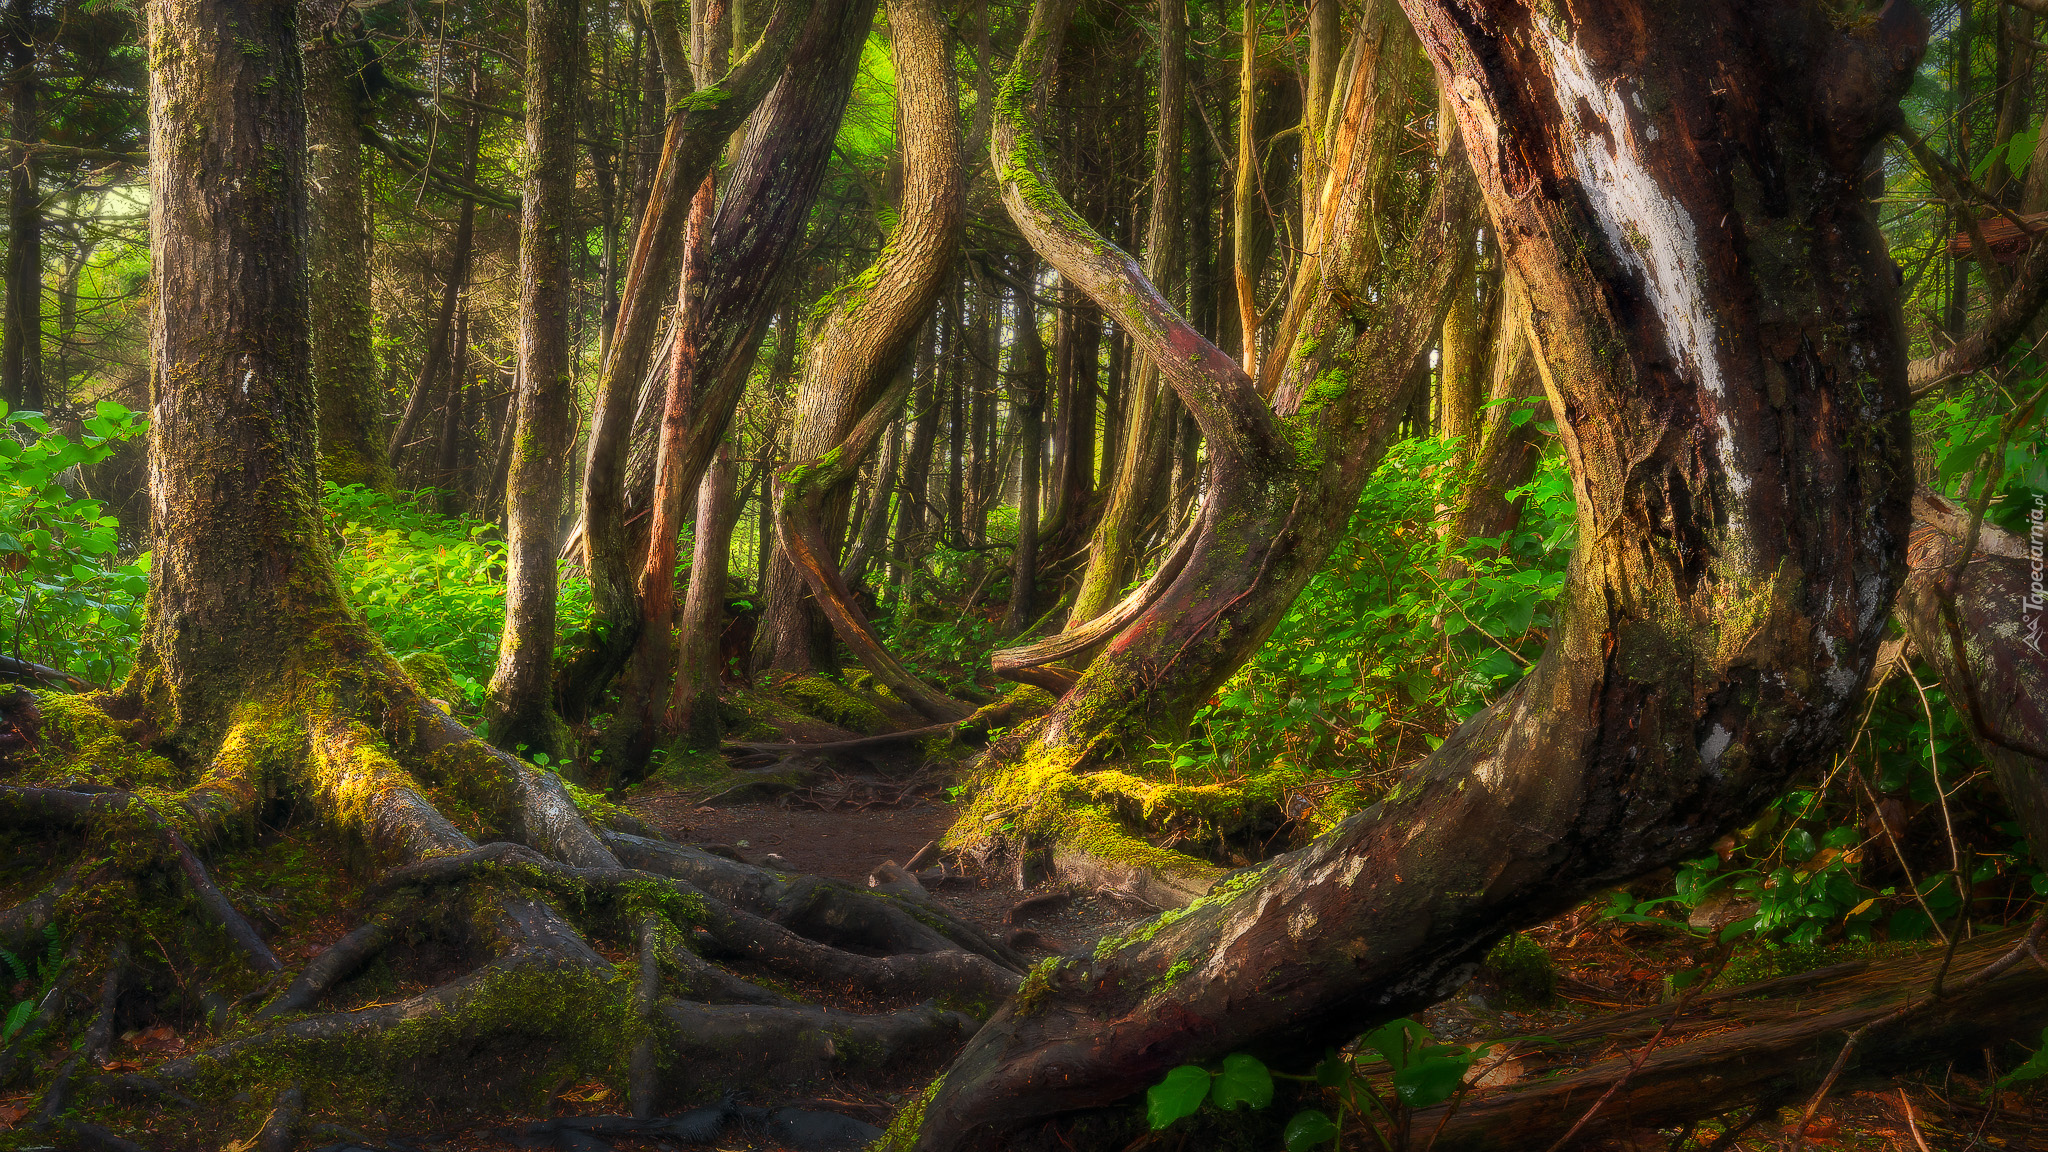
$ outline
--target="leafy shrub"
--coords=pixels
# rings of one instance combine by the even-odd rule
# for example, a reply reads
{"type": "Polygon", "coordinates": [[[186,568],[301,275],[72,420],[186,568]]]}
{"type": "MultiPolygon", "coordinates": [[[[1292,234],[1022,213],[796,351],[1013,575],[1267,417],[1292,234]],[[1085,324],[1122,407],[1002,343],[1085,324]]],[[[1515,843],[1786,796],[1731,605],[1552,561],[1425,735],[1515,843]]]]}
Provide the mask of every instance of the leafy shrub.
{"type": "MultiPolygon", "coordinates": [[[[505,546],[489,523],[444,516],[432,510],[438,498],[431,489],[390,497],[358,485],[327,485],[325,502],[344,588],[389,649],[402,659],[424,652],[441,658],[463,699],[450,702],[473,711],[481,708],[484,692],[496,661],[504,608],[506,571],[505,546]]],[[[587,579],[565,567],[562,571],[557,611],[558,642],[589,625],[591,610],[587,579]]]]}
{"type": "Polygon", "coordinates": [[[106,685],[124,674],[133,650],[147,586],[148,554],[124,564],[116,560],[118,523],[97,500],[74,497],[63,484],[66,473],[107,459],[120,443],[143,433],[145,420],[118,404],[102,400],[75,439],[57,431],[37,412],[10,412],[0,403],[0,650],[15,658],[46,664],[86,681],[106,685]]]}

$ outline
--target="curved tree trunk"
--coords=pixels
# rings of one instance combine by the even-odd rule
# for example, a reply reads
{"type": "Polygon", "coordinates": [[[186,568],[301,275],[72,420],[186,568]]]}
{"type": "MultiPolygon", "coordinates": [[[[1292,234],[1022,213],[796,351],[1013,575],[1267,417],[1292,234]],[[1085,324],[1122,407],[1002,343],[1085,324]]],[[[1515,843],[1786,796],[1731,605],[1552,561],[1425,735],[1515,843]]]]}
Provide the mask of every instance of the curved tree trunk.
{"type": "MultiPolygon", "coordinates": [[[[904,153],[904,185],[898,226],[874,264],[838,291],[805,365],[790,456],[795,463],[781,474],[777,518],[780,553],[802,579],[838,635],[889,690],[934,721],[956,719],[967,710],[925,686],[890,655],[869,626],[840,576],[827,509],[848,495],[860,463],[905,401],[909,375],[900,371],[944,286],[964,223],[965,180],[960,161],[957,91],[947,33],[937,0],[890,0],[888,9],[892,57],[897,77],[897,122],[904,153]]],[[[772,599],[776,585],[771,574],[768,630],[781,637],[804,629],[801,598],[772,599]]]]}
{"type": "MultiPolygon", "coordinates": [[[[1528,285],[1579,495],[1580,539],[1559,634],[1533,673],[1413,770],[1387,800],[1143,932],[1043,969],[1030,1000],[1015,1002],[979,1033],[924,1108],[917,1148],[953,1149],[1072,1111],[1127,1099],[1176,1065],[1245,1049],[1287,1067],[1454,990],[1503,932],[1547,918],[1597,890],[1702,851],[1839,742],[1872,665],[1904,558],[1911,470],[1903,333],[1890,261],[1860,194],[1863,157],[1890,123],[1925,41],[1925,21],[1901,3],[1849,36],[1817,5],[1617,3],[1567,26],[1549,4],[1408,2],[1455,111],[1509,264],[1528,285]],[[1657,100],[1630,98],[1652,76],[1657,100]]],[[[1118,638],[1046,724],[1072,723],[1091,681],[1144,624],[1118,638]]],[[[1212,503],[1233,504],[1229,474],[1219,466],[1212,503]]],[[[1219,454],[1237,445],[1212,432],[1219,454]]]]}
{"type": "Polygon", "coordinates": [[[794,0],[778,0],[754,45],[722,80],[673,103],[621,286],[619,311],[597,386],[583,476],[581,537],[596,615],[603,624],[607,654],[597,678],[608,680],[624,662],[642,620],[636,585],[641,561],[625,527],[628,519],[626,469],[636,410],[654,354],[664,303],[675,298],[681,248],[690,203],[731,136],[777,82],[800,31],[827,14],[800,12],[794,0]]]}
{"type": "Polygon", "coordinates": [[[778,305],[786,269],[814,203],[857,67],[862,39],[872,22],[876,0],[834,0],[816,5],[790,53],[788,68],[754,115],[706,233],[703,272],[684,276],[679,291],[675,353],[669,369],[657,445],[647,555],[638,575],[639,623],[630,656],[630,674],[607,741],[614,770],[634,774],[661,738],[674,663],[675,572],[683,506],[727,428],[770,316],[778,305]]]}
{"type": "MultiPolygon", "coordinates": [[[[1469,262],[1474,208],[1470,172],[1462,162],[1439,167],[1434,181],[1395,182],[1391,150],[1403,147],[1423,62],[1404,25],[1384,7],[1353,37],[1368,60],[1354,70],[1333,155],[1335,168],[1326,216],[1341,223],[1324,232],[1315,281],[1296,291],[1298,342],[1268,360],[1286,365],[1270,406],[1251,377],[1174,313],[1128,256],[1081,229],[1016,157],[1032,149],[1020,100],[999,103],[994,147],[1008,208],[1032,243],[1069,281],[1089,292],[1132,337],[1137,352],[1158,368],[1197,423],[1207,445],[1209,476],[1194,542],[1175,580],[1147,585],[1156,596],[1112,635],[1081,677],[1042,665],[1067,650],[1064,643],[995,655],[1006,676],[1039,684],[1073,683],[1052,714],[984,766],[993,773],[1028,764],[1035,784],[1014,827],[1022,850],[1100,851],[1118,843],[1188,878],[1214,875],[1199,861],[1123,841],[1117,820],[1084,796],[1076,775],[1099,766],[1142,761],[1154,744],[1182,740],[1189,717],[1263,641],[1341,536],[1364,484],[1417,385],[1407,369],[1435,338],[1452,281],[1469,262]],[[1408,241],[1383,255],[1376,234],[1408,241]]],[[[1040,11],[1021,68],[1041,67],[1046,38],[1058,34],[1058,14],[1040,11]]],[[[1118,481],[1163,489],[1166,469],[1147,476],[1127,456],[1118,481]]],[[[997,787],[975,803],[1007,806],[1008,790],[997,787]]],[[[1006,92],[1029,90],[1013,79],[1006,92]]]]}
{"type": "Polygon", "coordinates": [[[373,350],[368,253],[369,235],[362,176],[361,118],[364,94],[351,29],[343,22],[350,6],[335,0],[304,0],[301,22],[306,86],[309,208],[308,263],[315,281],[310,296],[312,373],[319,400],[322,479],[340,485],[358,484],[387,493],[396,485],[391,465],[379,442],[382,402],[377,360],[373,350]]]}
{"type": "Polygon", "coordinates": [[[1950,704],[1958,709],[2020,822],[2037,860],[2048,859],[2048,654],[2048,579],[2044,579],[2044,551],[2048,551],[2048,511],[2037,505],[2029,511],[2030,539],[2022,539],[1987,524],[1979,525],[1968,565],[1956,564],[1971,537],[1969,512],[1923,488],[1914,498],[1914,522],[1908,575],[1895,612],[1920,654],[1939,672],[1950,704]]]}

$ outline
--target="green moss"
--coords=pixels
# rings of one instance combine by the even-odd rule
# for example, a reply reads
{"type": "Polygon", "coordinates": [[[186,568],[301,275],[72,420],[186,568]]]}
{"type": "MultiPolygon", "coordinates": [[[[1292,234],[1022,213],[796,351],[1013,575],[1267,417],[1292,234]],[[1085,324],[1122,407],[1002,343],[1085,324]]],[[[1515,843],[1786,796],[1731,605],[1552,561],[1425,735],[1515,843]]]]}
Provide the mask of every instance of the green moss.
{"type": "Polygon", "coordinates": [[[905,1104],[893,1120],[883,1137],[870,1147],[866,1152],[909,1152],[915,1145],[925,1112],[944,1084],[945,1075],[941,1074],[918,1096],[905,1104]]]}
{"type": "Polygon", "coordinates": [[[1500,990],[1504,1007],[1524,1009],[1548,1005],[1554,999],[1557,976],[1556,967],[1549,954],[1538,942],[1525,934],[1517,933],[1500,940],[1488,954],[1482,966],[1483,974],[1500,990]]]}
{"type": "Polygon", "coordinates": [[[399,663],[422,693],[452,710],[453,703],[462,701],[464,696],[446,659],[433,652],[415,652],[399,658],[399,663]]]}
{"type": "Polygon", "coordinates": [[[1013,1015],[1021,1019],[1034,1015],[1053,991],[1053,981],[1065,961],[1062,957],[1048,957],[1033,967],[1022,981],[1012,1002],[1013,1015]]]}
{"type": "Polygon", "coordinates": [[[134,790],[175,791],[190,783],[190,775],[169,760],[135,744],[100,706],[98,697],[49,692],[37,694],[36,703],[42,719],[34,766],[43,782],[72,785],[86,784],[134,790]]]}
{"type": "Polygon", "coordinates": [[[805,714],[869,735],[883,732],[891,726],[886,715],[874,702],[823,676],[811,675],[792,677],[774,684],[775,693],[805,714]]]}

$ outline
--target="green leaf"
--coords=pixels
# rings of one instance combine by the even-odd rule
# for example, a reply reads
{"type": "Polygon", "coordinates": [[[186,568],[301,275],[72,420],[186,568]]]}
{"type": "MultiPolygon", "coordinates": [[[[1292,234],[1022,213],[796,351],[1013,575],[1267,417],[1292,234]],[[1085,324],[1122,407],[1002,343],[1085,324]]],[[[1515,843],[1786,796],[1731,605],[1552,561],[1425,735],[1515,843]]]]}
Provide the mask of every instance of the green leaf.
{"type": "Polygon", "coordinates": [[[2041,1047],[2025,1062],[2014,1068],[1997,1081],[1997,1087],[2002,1089],[2013,1083],[2040,1079],[2048,1076],[2048,1029],[2044,1029],[2041,1047]]]}
{"type": "Polygon", "coordinates": [[[1242,1053],[1232,1053],[1223,1058],[1221,1073],[1214,1078],[1211,1090],[1212,1101],[1221,1109],[1231,1110],[1241,1103],[1255,1110],[1265,1108],[1273,1100],[1274,1084],[1270,1072],[1256,1057],[1242,1053]]]}
{"type": "Polygon", "coordinates": [[[1343,1086],[1350,1077],[1350,1067],[1348,1062],[1340,1053],[1332,1052],[1315,1067],[1314,1074],[1316,1084],[1328,1088],[1337,1088],[1343,1086]]]}
{"type": "Polygon", "coordinates": [[[1183,1065],[1170,1071],[1162,1082],[1147,1090],[1147,1120],[1153,1130],[1163,1129],[1178,1120],[1195,1112],[1208,1095],[1211,1077],[1205,1069],[1191,1065],[1183,1065]]]}
{"type": "Polygon", "coordinates": [[[1335,1139],[1338,1134],[1337,1126],[1321,1111],[1311,1109],[1298,1113],[1290,1119],[1284,1130],[1283,1138],[1286,1152],[1302,1152],[1335,1139]]]}
{"type": "Polygon", "coordinates": [[[1396,1091],[1404,1102],[1414,1108],[1429,1107],[1449,1099],[1458,1089],[1472,1062],[1471,1056],[1448,1056],[1441,1055],[1423,1058],[1395,1072],[1392,1081],[1396,1091]]]}

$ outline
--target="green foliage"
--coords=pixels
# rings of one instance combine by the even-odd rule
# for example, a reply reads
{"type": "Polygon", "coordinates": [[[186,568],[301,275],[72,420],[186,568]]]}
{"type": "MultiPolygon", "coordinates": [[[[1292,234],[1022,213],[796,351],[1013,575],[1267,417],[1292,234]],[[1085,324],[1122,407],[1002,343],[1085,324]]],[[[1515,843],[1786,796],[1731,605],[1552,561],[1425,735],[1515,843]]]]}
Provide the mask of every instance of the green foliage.
{"type": "Polygon", "coordinates": [[[1337,1107],[1337,1120],[1319,1108],[1300,1109],[1285,1125],[1283,1139],[1287,1152],[1306,1152],[1335,1140],[1348,1117],[1357,1116],[1366,1121],[1383,1147],[1405,1136],[1412,1111],[1438,1105],[1465,1091],[1468,1072],[1490,1047],[1438,1044],[1414,1019],[1396,1019],[1359,1039],[1355,1056],[1332,1052],[1307,1076],[1277,1074],[1249,1053],[1230,1053],[1213,1070],[1192,1064],[1176,1067],[1146,1093],[1147,1124],[1156,1132],[1198,1112],[1205,1102],[1225,1112],[1241,1106],[1258,1111],[1273,1103],[1276,1077],[1316,1086],[1337,1107]]]}
{"type": "Polygon", "coordinates": [[[26,960],[6,950],[0,950],[0,962],[11,976],[16,994],[22,996],[0,1019],[0,1046],[9,1043],[26,1027],[33,1015],[37,1004],[53,988],[63,966],[60,937],[53,927],[45,927],[46,950],[40,957],[32,956],[26,960]]]}
{"type": "MultiPolygon", "coordinates": [[[[438,657],[461,697],[449,702],[472,713],[479,708],[496,660],[503,618],[506,571],[505,547],[491,524],[443,516],[432,510],[437,495],[431,490],[387,496],[358,485],[328,486],[324,503],[335,541],[337,562],[346,590],[389,649],[407,662],[419,653],[438,657]]],[[[561,574],[557,615],[558,645],[590,623],[591,612],[587,580],[564,567],[561,574]]]]}
{"type": "Polygon", "coordinates": [[[1532,481],[1509,495],[1526,503],[1519,529],[1500,539],[1444,540],[1437,510],[1454,502],[1460,480],[1453,467],[1454,441],[1409,440],[1393,447],[1363,492],[1348,534],[1258,652],[1197,716],[1194,739],[1161,752],[1178,780],[1205,774],[1216,780],[1266,777],[1264,788],[1311,800],[1315,825],[1324,828],[1377,796],[1372,774],[1397,767],[1436,746],[1452,729],[1518,682],[1546,644],[1575,536],[1570,478],[1560,457],[1548,458],[1532,481]]]}
{"type": "Polygon", "coordinates": [[[1526,934],[1516,933],[1501,940],[1488,954],[1482,965],[1484,971],[1500,989],[1505,1005],[1511,1008],[1530,1008],[1549,1004],[1554,998],[1557,976],[1556,967],[1547,950],[1526,934]]]}
{"type": "Polygon", "coordinates": [[[105,460],[122,443],[143,433],[144,420],[117,403],[102,401],[74,438],[55,430],[41,414],[9,411],[0,403],[0,652],[52,666],[88,682],[108,684],[125,672],[140,622],[149,558],[146,553],[127,564],[117,561],[117,522],[98,501],[74,497],[65,485],[67,473],[105,460]]]}
{"type": "Polygon", "coordinates": [[[2002,1089],[2016,1083],[2048,1078],[2048,1029],[2044,1029],[2040,1047],[2031,1054],[2030,1058],[1998,1079],[1995,1088],[2002,1089]]]}

